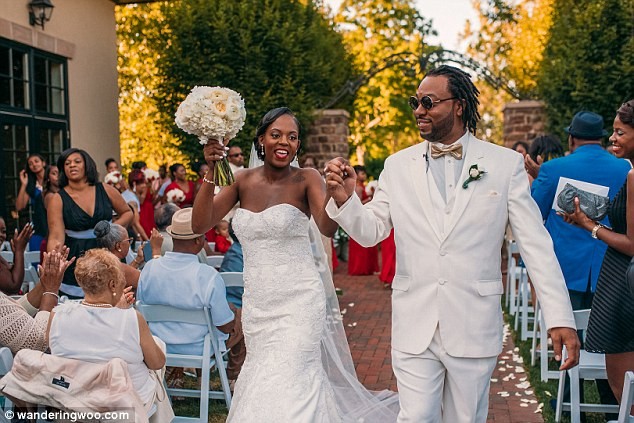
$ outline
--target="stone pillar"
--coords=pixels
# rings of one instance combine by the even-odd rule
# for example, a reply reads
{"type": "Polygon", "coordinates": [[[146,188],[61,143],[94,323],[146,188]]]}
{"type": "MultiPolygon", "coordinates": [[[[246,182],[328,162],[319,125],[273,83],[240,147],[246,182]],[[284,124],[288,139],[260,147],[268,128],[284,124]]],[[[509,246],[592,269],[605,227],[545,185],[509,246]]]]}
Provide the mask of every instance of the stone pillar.
{"type": "Polygon", "coordinates": [[[503,110],[503,138],[504,146],[511,148],[516,141],[523,141],[530,144],[534,138],[545,133],[545,116],[544,105],[541,101],[525,100],[506,104],[503,110]]]}
{"type": "Polygon", "coordinates": [[[347,158],[349,154],[348,140],[349,134],[348,124],[350,116],[346,110],[340,109],[327,109],[318,111],[308,133],[302,156],[310,156],[314,157],[319,168],[323,168],[326,162],[335,157],[341,156],[347,158]]]}

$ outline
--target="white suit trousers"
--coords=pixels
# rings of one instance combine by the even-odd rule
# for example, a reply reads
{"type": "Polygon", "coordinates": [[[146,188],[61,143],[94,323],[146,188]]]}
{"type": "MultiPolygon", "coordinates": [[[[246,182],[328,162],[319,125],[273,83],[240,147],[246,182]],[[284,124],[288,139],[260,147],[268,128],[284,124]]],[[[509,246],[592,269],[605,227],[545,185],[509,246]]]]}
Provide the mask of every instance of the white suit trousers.
{"type": "Polygon", "coordinates": [[[488,400],[490,379],[497,362],[497,356],[482,358],[466,358],[449,356],[443,347],[438,327],[437,327],[432,340],[427,350],[420,354],[410,354],[392,349],[392,359],[394,372],[397,379],[400,407],[397,423],[486,423],[488,411],[488,400]]]}

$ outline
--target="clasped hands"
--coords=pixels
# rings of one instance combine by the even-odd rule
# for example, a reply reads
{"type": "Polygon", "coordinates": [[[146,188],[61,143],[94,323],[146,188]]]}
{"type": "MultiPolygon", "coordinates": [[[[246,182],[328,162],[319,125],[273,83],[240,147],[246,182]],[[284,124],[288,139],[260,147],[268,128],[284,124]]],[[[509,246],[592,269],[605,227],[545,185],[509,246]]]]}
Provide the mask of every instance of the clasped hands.
{"type": "Polygon", "coordinates": [[[351,196],[355,191],[357,175],[353,168],[348,161],[340,157],[338,157],[328,162],[324,169],[324,174],[326,179],[327,193],[336,202],[337,206],[343,205],[351,196]]]}

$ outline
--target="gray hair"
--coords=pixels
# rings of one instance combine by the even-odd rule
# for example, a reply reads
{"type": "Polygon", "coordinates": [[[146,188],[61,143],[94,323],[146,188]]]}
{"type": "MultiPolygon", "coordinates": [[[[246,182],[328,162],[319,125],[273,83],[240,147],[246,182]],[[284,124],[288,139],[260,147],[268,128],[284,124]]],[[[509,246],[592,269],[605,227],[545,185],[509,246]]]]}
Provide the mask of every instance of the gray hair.
{"type": "Polygon", "coordinates": [[[167,227],[171,224],[172,217],[180,208],[176,204],[172,203],[167,203],[160,206],[155,212],[154,218],[156,223],[158,231],[165,231],[167,227]]]}
{"type": "Polygon", "coordinates": [[[96,237],[97,242],[100,247],[110,250],[114,249],[116,243],[123,241],[128,238],[127,230],[121,225],[103,220],[103,221],[98,222],[93,231],[96,237]]]}

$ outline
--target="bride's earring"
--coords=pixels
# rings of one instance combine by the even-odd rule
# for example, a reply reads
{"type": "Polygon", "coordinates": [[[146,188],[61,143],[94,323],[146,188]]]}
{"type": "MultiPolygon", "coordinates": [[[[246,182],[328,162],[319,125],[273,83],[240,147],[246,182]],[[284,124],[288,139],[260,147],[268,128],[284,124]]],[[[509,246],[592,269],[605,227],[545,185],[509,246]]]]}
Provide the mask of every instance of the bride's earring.
{"type": "Polygon", "coordinates": [[[265,152],[263,144],[260,144],[261,150],[260,148],[261,155],[264,159],[265,155],[265,152]]]}

